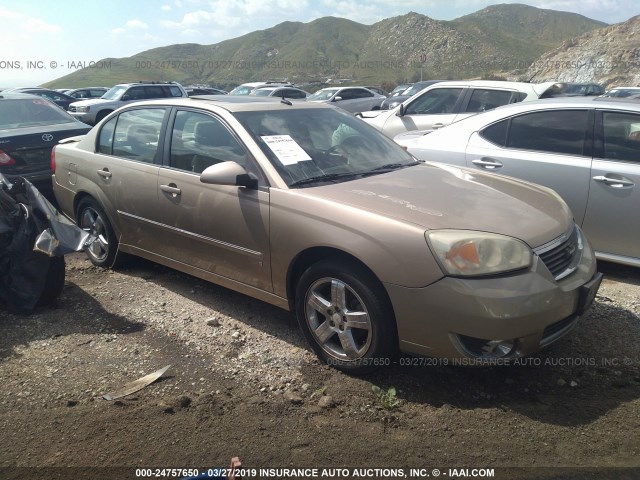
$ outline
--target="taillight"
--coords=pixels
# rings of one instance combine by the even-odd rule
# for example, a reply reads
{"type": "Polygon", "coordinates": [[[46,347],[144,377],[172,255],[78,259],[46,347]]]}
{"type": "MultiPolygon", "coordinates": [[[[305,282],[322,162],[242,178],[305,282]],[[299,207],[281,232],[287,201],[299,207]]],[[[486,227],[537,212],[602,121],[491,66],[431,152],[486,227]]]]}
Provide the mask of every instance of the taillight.
{"type": "Polygon", "coordinates": [[[50,164],[52,172],[55,174],[56,167],[55,156],[55,146],[54,146],[51,151],[50,158],[50,164]]]}
{"type": "Polygon", "coordinates": [[[4,166],[15,165],[15,160],[8,154],[2,150],[0,148],[0,166],[4,166]]]}

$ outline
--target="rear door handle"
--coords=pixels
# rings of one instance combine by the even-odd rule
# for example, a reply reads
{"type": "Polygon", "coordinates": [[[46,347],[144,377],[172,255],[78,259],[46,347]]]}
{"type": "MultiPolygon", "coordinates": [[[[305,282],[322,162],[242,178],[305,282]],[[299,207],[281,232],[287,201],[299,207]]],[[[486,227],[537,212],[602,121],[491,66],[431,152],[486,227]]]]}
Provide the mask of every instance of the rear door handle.
{"type": "Polygon", "coordinates": [[[593,176],[593,180],[604,183],[608,186],[612,188],[617,188],[634,187],[635,183],[625,178],[613,178],[606,176],[593,176]]]}
{"type": "Polygon", "coordinates": [[[98,175],[106,179],[108,179],[112,177],[112,173],[108,171],[110,170],[106,169],[98,170],[97,171],[98,175]]]}
{"type": "Polygon", "coordinates": [[[473,164],[481,168],[489,170],[497,169],[503,167],[503,164],[499,161],[489,158],[483,158],[481,159],[477,159],[472,161],[473,164]]]}
{"type": "Polygon", "coordinates": [[[177,187],[177,185],[173,183],[172,183],[168,185],[160,185],[160,189],[165,192],[169,193],[174,196],[181,195],[181,189],[177,187]]]}

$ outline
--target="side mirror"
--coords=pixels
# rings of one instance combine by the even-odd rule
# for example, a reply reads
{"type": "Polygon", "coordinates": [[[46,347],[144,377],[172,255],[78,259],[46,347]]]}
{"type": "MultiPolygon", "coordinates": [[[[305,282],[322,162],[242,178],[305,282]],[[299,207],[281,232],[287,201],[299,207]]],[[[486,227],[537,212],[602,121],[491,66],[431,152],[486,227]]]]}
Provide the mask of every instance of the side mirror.
{"type": "Polygon", "coordinates": [[[395,115],[401,117],[405,115],[406,112],[405,107],[403,103],[402,102],[399,106],[398,111],[395,115]]]}
{"type": "Polygon", "coordinates": [[[121,97],[122,102],[123,101],[127,101],[131,100],[131,96],[128,94],[126,94],[121,97]]]}
{"type": "Polygon", "coordinates": [[[337,97],[334,97],[332,101],[335,102],[343,100],[344,99],[340,96],[335,96],[337,97]]]}
{"type": "Polygon", "coordinates": [[[258,178],[253,174],[248,172],[240,165],[233,161],[225,161],[208,167],[200,174],[200,181],[207,184],[226,185],[230,185],[255,189],[258,187],[258,178]]]}

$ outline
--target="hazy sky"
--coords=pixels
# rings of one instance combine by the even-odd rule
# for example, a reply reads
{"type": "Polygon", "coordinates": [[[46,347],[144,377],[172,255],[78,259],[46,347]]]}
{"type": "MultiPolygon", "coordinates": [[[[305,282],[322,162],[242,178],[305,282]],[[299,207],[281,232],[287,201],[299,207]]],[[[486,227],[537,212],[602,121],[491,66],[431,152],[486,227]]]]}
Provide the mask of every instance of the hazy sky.
{"type": "Polygon", "coordinates": [[[71,0],[60,2],[29,0],[1,0],[0,5],[0,23],[2,27],[2,38],[0,42],[0,87],[33,85],[57,78],[73,71],[67,68],[70,62],[92,62],[107,57],[125,57],[152,48],[179,43],[212,44],[257,30],[269,28],[285,21],[308,22],[320,17],[331,16],[343,17],[360,23],[371,24],[383,19],[414,11],[438,20],[450,20],[479,10],[489,5],[503,3],[526,3],[531,6],[578,13],[590,18],[610,23],[622,22],[640,13],[640,0],[532,0],[519,2],[482,0],[190,0],[111,0],[107,1],[71,0]]]}

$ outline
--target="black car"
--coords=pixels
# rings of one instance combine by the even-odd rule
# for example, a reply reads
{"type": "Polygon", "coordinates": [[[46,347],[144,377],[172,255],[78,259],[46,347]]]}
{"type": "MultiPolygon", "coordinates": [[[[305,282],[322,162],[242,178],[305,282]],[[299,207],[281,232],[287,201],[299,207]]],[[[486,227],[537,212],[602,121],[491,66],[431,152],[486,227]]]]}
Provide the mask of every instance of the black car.
{"type": "Polygon", "coordinates": [[[440,80],[429,80],[423,81],[415,82],[402,92],[390,96],[385,100],[381,104],[380,110],[389,110],[394,108],[401,103],[420,91],[429,86],[439,82],[440,80]]]}
{"type": "Polygon", "coordinates": [[[24,87],[22,88],[15,88],[4,92],[19,93],[25,93],[39,96],[45,98],[59,106],[66,111],[71,103],[78,101],[78,99],[61,92],[44,88],[34,87],[24,87]]]}
{"type": "Polygon", "coordinates": [[[90,130],[89,126],[79,121],[49,101],[37,96],[26,94],[0,92],[0,173],[9,176],[21,176],[32,182],[49,199],[51,188],[51,174],[50,157],[52,148],[62,139],[85,134],[90,130]]]}
{"type": "Polygon", "coordinates": [[[556,84],[548,90],[542,98],[576,96],[600,96],[605,94],[605,89],[602,85],[594,83],[569,83],[561,82],[556,84]]]}
{"type": "Polygon", "coordinates": [[[106,93],[109,89],[105,87],[88,87],[82,88],[68,90],[64,92],[57,91],[60,93],[63,93],[76,99],[77,100],[83,99],[100,98],[106,93]]]}

